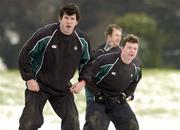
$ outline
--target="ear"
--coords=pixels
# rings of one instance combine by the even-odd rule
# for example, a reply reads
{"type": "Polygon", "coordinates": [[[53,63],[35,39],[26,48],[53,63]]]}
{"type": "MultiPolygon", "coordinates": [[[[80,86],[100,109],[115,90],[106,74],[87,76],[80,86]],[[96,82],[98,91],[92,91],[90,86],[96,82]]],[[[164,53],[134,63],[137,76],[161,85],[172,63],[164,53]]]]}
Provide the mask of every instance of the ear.
{"type": "Polygon", "coordinates": [[[107,41],[111,42],[112,38],[111,40],[111,35],[107,35],[107,41]]]}
{"type": "Polygon", "coordinates": [[[80,21],[76,21],[75,27],[76,26],[77,26],[79,22],[80,21]]]}
{"type": "Polygon", "coordinates": [[[58,19],[61,24],[62,19],[60,16],[58,19]]]}

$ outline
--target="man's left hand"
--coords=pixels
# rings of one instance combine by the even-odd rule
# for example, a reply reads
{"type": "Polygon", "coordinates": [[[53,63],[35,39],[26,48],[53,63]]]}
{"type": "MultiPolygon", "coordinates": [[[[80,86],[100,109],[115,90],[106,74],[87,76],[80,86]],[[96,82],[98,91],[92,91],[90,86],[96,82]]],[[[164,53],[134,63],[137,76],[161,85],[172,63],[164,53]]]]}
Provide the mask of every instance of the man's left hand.
{"type": "Polygon", "coordinates": [[[117,103],[120,104],[124,104],[126,100],[126,94],[123,92],[122,91],[119,95],[117,103]]]}
{"type": "Polygon", "coordinates": [[[85,88],[86,83],[83,79],[82,81],[76,83],[72,85],[72,87],[70,89],[71,92],[75,94],[81,93],[80,92],[83,88],[84,86],[85,88]]]}

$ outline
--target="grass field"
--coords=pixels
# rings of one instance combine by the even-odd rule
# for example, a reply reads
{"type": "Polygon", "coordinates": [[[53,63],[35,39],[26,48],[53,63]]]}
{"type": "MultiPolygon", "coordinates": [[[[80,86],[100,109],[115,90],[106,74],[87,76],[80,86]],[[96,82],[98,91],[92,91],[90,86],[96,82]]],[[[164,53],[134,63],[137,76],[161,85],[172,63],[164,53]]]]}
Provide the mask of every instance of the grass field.
{"type": "MultiPolygon", "coordinates": [[[[140,130],[179,130],[180,128],[179,124],[180,118],[180,75],[180,71],[176,70],[164,70],[153,69],[149,70],[143,70],[143,77],[139,84],[135,94],[135,101],[129,102],[136,114],[139,121],[140,126],[140,130]]],[[[18,72],[19,71],[2,71],[0,74],[0,118],[1,122],[0,126],[0,130],[13,130],[18,129],[18,121],[22,111],[24,104],[24,91],[25,87],[23,82],[18,72]]],[[[45,123],[40,130],[60,130],[60,120],[54,113],[48,102],[45,107],[44,112],[45,123]]],[[[80,114],[80,118],[81,128],[84,122],[85,104],[84,90],[79,95],[75,95],[76,101],[77,106],[80,114]]],[[[76,76],[72,79],[72,82],[76,82],[77,79],[76,76]]],[[[109,130],[115,130],[111,123],[109,130]]]]}

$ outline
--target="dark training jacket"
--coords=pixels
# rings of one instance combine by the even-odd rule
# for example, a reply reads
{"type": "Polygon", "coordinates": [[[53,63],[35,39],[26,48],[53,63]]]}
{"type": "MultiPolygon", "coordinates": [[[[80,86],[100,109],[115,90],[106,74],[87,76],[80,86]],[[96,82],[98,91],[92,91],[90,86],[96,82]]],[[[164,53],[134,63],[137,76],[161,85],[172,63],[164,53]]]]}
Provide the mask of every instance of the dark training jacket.
{"type": "Polygon", "coordinates": [[[91,83],[90,81],[90,85],[87,86],[87,88],[91,93],[95,94],[101,91],[105,94],[109,96],[117,96],[121,93],[119,92],[125,92],[127,96],[127,97],[133,93],[137,85],[137,84],[141,78],[141,68],[136,66],[132,61],[130,64],[127,64],[123,63],[120,57],[120,53],[114,52],[112,53],[105,54],[97,58],[95,62],[93,63],[92,67],[93,77],[91,83]]]}
{"type": "MultiPolygon", "coordinates": [[[[100,57],[109,53],[114,53],[112,52],[120,53],[121,51],[121,47],[119,46],[111,48],[110,46],[105,43],[104,43],[100,45],[97,49],[93,51],[92,56],[92,63],[94,63],[98,57],[99,59],[100,57]]],[[[91,82],[90,84],[86,85],[86,87],[85,91],[86,91],[85,95],[86,93],[86,98],[87,102],[89,100],[94,100],[94,95],[91,91],[90,92],[87,88],[91,86],[88,86],[94,84],[91,82]]],[[[133,94],[138,82],[140,81],[135,81],[131,83],[131,86],[136,86],[134,87],[130,87],[126,90],[127,96],[133,95],[135,94],[133,94]]],[[[133,64],[134,63],[136,67],[140,68],[140,72],[141,70],[141,65],[142,67],[141,62],[139,56],[138,56],[133,60],[133,64]]],[[[141,76],[141,71],[140,74],[141,76]]]]}
{"type": "Polygon", "coordinates": [[[33,34],[33,36],[26,42],[21,51],[19,57],[19,67],[22,78],[26,81],[30,79],[36,79],[39,83],[44,84],[41,86],[46,86],[46,88],[50,88],[56,90],[65,90],[69,88],[65,87],[74,75],[78,67],[79,70],[79,80],[86,80],[88,83],[91,79],[91,74],[90,65],[89,61],[91,57],[89,41],[85,35],[81,31],[76,28],[71,35],[66,35],[61,32],[59,28],[59,23],[54,23],[41,28],[33,34]]]}

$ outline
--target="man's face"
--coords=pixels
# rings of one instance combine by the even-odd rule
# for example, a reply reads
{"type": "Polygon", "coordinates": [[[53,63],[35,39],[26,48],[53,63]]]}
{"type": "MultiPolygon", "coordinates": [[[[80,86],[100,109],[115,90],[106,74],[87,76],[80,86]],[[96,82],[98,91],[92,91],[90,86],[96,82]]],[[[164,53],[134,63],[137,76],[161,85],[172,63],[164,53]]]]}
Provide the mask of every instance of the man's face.
{"type": "Polygon", "coordinates": [[[122,50],[124,58],[130,61],[131,61],[136,57],[138,50],[138,45],[139,44],[135,43],[126,42],[126,44],[123,48],[122,50]]]}
{"type": "Polygon", "coordinates": [[[74,14],[70,16],[66,14],[65,13],[62,17],[62,18],[59,19],[60,25],[60,29],[62,32],[63,33],[67,35],[69,35],[73,32],[74,28],[78,23],[77,19],[76,18],[76,14],[74,14]]]}
{"type": "Polygon", "coordinates": [[[122,34],[123,33],[119,30],[115,28],[113,28],[113,30],[112,35],[108,35],[108,39],[110,40],[108,40],[110,44],[112,44],[113,47],[119,46],[121,40],[122,34]]]}

